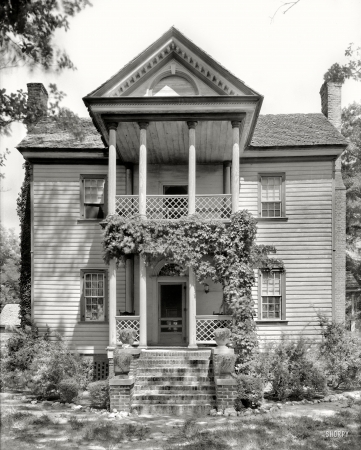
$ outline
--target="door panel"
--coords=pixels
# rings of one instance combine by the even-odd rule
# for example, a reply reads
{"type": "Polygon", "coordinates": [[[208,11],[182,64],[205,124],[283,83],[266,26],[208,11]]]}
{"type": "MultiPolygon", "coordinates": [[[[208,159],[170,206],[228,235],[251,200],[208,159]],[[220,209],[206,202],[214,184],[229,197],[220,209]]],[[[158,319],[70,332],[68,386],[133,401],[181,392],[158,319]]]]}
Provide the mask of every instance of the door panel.
{"type": "Polygon", "coordinates": [[[159,335],[160,337],[159,342],[163,345],[180,345],[184,344],[183,338],[184,322],[184,303],[183,284],[177,284],[160,284],[159,287],[160,312],[159,317],[159,335]]]}

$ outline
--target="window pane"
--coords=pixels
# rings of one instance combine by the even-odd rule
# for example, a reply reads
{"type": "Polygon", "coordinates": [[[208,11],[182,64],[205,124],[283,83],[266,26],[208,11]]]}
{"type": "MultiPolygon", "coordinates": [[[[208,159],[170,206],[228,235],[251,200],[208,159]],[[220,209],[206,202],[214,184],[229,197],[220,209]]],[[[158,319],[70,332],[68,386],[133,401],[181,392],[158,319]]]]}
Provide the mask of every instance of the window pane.
{"type": "Polygon", "coordinates": [[[84,204],[91,203],[104,203],[104,191],[105,179],[84,179],[84,204]]]}

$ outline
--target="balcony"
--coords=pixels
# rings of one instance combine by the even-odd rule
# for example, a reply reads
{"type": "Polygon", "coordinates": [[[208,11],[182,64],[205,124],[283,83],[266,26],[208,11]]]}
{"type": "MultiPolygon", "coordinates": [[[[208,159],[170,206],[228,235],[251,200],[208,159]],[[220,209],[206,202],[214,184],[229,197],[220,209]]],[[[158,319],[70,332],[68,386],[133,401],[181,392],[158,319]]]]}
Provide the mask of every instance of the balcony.
{"type": "MultiPolygon", "coordinates": [[[[147,219],[154,220],[159,220],[163,219],[174,220],[179,219],[188,215],[188,195],[146,195],[146,213],[147,219]]],[[[231,194],[195,195],[195,213],[204,220],[229,220],[231,214],[232,204],[231,194]]],[[[122,217],[129,219],[139,213],[139,199],[138,195],[118,195],[116,198],[116,213],[122,217]]]]}

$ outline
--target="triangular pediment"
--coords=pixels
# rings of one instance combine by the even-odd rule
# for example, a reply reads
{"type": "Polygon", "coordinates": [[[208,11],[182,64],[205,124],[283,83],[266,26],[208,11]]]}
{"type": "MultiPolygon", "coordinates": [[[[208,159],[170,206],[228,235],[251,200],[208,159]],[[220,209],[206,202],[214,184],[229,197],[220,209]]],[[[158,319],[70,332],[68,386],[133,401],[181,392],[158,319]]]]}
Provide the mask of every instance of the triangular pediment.
{"type": "Polygon", "coordinates": [[[259,95],[217,62],[176,29],[172,27],[171,29],[96,90],[91,93],[88,97],[115,97],[172,96],[191,96],[195,95],[212,96],[230,96],[259,95]]]}

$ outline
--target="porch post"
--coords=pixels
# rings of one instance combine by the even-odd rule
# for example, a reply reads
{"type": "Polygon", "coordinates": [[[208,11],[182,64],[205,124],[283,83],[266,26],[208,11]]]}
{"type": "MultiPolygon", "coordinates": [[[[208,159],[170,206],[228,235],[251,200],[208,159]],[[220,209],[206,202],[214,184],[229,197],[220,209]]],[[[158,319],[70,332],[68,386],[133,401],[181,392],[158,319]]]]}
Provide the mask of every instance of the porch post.
{"type": "MultiPolygon", "coordinates": [[[[126,291],[125,306],[125,311],[130,312],[134,311],[133,293],[134,267],[134,260],[132,256],[131,256],[126,259],[125,272],[125,287],[126,291]]],[[[133,195],[133,172],[131,167],[126,167],[126,195],[133,195]]]]}
{"type": "MultiPolygon", "coordinates": [[[[147,160],[146,137],[146,132],[148,125],[147,121],[139,123],[140,131],[140,142],[139,165],[139,214],[144,218],[146,218],[146,195],[147,173],[147,160]]],[[[144,258],[140,255],[139,260],[139,296],[140,294],[139,303],[140,326],[139,347],[147,348],[147,307],[146,268],[144,258]]]]}
{"type": "Polygon", "coordinates": [[[229,161],[225,161],[223,164],[223,193],[226,194],[230,194],[231,192],[231,162],[229,161]]]}
{"type": "Polygon", "coordinates": [[[238,212],[239,196],[239,167],[240,161],[239,136],[241,121],[232,121],[233,146],[232,153],[232,165],[231,182],[232,204],[232,213],[238,212]]]}
{"type": "MultiPolygon", "coordinates": [[[[195,133],[197,122],[192,121],[188,121],[189,135],[189,161],[188,184],[188,211],[189,215],[194,214],[196,210],[195,206],[196,178],[196,166],[195,133]]],[[[188,295],[189,299],[188,304],[188,336],[189,340],[188,347],[193,348],[197,348],[196,339],[196,280],[194,272],[192,268],[189,268],[189,290],[188,295]]]]}
{"type": "MultiPolygon", "coordinates": [[[[108,170],[108,214],[115,214],[116,179],[116,132],[118,124],[116,123],[109,124],[109,147],[108,170]]],[[[116,346],[117,341],[116,332],[116,323],[115,319],[116,313],[116,262],[114,258],[110,260],[109,267],[109,346],[116,346]]]]}

